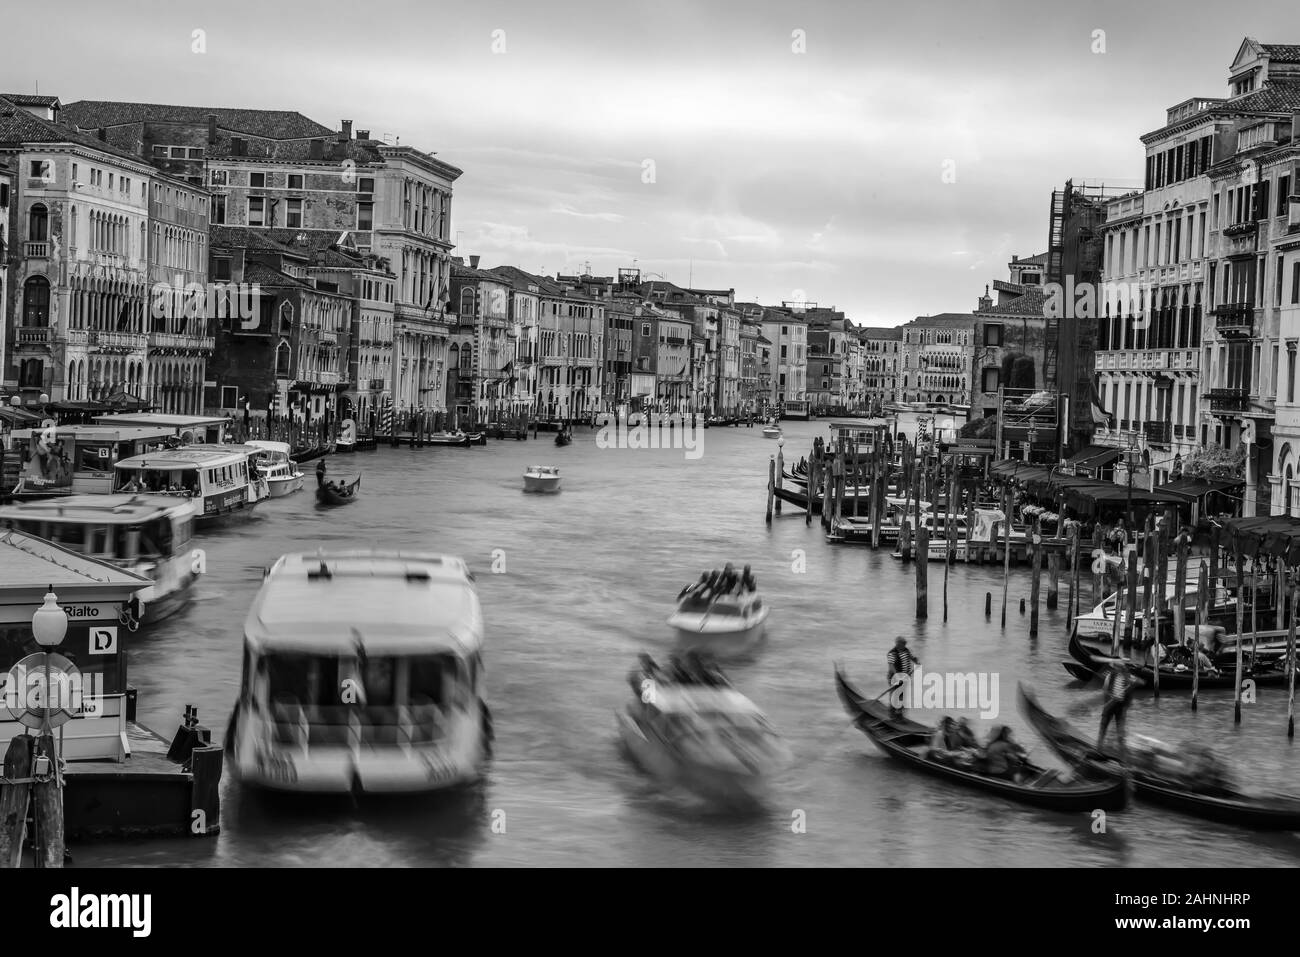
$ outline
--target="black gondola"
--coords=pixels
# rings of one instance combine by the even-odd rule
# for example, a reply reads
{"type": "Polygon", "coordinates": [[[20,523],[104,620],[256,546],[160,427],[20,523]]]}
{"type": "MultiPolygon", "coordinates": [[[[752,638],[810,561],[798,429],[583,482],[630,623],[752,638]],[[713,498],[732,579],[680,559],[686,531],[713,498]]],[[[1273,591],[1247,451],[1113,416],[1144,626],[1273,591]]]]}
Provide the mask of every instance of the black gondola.
{"type": "Polygon", "coordinates": [[[555,442],[556,446],[562,447],[570,445],[573,441],[571,433],[567,431],[562,431],[556,434],[555,442]]]}
{"type": "Polygon", "coordinates": [[[935,730],[903,717],[895,717],[889,705],[867,699],[851,685],[837,665],[835,671],[837,691],[846,711],[859,729],[889,756],[933,776],[955,781],[1019,802],[1056,811],[1089,811],[1099,808],[1113,810],[1123,808],[1127,798],[1127,788],[1124,779],[1104,770],[1080,774],[1077,779],[1064,779],[1059,772],[1025,765],[1029,778],[1022,783],[943,763],[926,756],[935,730]]]}
{"type": "Polygon", "coordinates": [[[290,454],[290,459],[299,464],[315,460],[329,453],[329,448],[326,446],[301,447],[297,449],[290,454]]]}
{"type": "Polygon", "coordinates": [[[338,488],[318,478],[317,498],[318,504],[331,506],[348,504],[355,501],[361,480],[360,474],[355,480],[338,488]]]}
{"type": "MultiPolygon", "coordinates": [[[[1108,668],[1110,658],[1090,652],[1080,641],[1076,632],[1071,635],[1068,650],[1075,661],[1062,663],[1071,676],[1081,680],[1088,680],[1085,674],[1100,676],[1108,668]]],[[[1242,680],[1253,680],[1257,686],[1279,686],[1286,683],[1287,677],[1284,665],[1280,659],[1261,661],[1260,666],[1243,666],[1242,680]]],[[[1196,682],[1192,668],[1185,666],[1181,668],[1165,663],[1160,666],[1159,681],[1161,690],[1191,690],[1196,682]]],[[[1218,674],[1202,672],[1196,687],[1207,690],[1236,688],[1235,663],[1220,661],[1218,674]]],[[[1154,684],[1153,670],[1150,666],[1133,664],[1130,671],[1145,686],[1150,687],[1154,684]]]]}
{"type": "MultiPolygon", "coordinates": [[[[1197,791],[1189,789],[1186,784],[1163,778],[1140,768],[1129,769],[1137,797],[1207,819],[1261,829],[1280,830],[1300,830],[1300,800],[1282,797],[1272,798],[1250,795],[1228,788],[1197,791]]],[[[1019,705],[1026,718],[1053,751],[1072,767],[1112,773],[1121,766],[1115,752],[1099,749],[1062,719],[1053,716],[1044,710],[1030,690],[1021,685],[1017,688],[1019,705]]]]}

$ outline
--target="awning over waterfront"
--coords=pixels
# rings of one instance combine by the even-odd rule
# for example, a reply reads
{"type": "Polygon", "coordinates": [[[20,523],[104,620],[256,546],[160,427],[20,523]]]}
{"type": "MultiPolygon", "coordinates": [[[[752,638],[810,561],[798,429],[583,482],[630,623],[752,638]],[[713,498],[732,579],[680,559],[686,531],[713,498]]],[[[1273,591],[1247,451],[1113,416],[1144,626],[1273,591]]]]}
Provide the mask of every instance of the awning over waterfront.
{"type": "Polygon", "coordinates": [[[1212,480],[1201,478],[1186,477],[1171,481],[1158,487],[1159,491],[1181,496],[1185,501],[1194,502],[1213,492],[1220,492],[1244,487],[1244,482],[1240,480],[1212,480]]]}
{"type": "Polygon", "coordinates": [[[1300,519],[1287,516],[1267,516],[1223,519],[1221,525],[1225,529],[1228,548],[1246,555],[1263,553],[1280,557],[1289,565],[1300,564],[1300,519]]]}
{"type": "Polygon", "coordinates": [[[1121,456],[1121,449],[1110,446],[1089,445],[1065,461],[1064,467],[1074,469],[1098,469],[1115,461],[1121,456]]]}
{"type": "Polygon", "coordinates": [[[1187,499],[1179,496],[1158,490],[1150,491],[1135,488],[1131,490],[1125,485],[1093,482],[1088,485],[1071,488],[1070,493],[1085,501],[1096,503],[1110,503],[1131,501],[1136,504],[1186,504],[1187,499]]]}

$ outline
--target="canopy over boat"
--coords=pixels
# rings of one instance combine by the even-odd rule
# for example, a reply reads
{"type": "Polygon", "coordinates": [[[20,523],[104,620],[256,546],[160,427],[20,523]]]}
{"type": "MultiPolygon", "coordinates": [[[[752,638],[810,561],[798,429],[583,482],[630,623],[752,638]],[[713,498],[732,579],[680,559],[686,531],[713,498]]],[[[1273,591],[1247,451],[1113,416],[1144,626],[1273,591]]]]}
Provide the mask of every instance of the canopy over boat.
{"type": "Polygon", "coordinates": [[[734,689],[701,686],[657,685],[652,705],[662,713],[678,713],[705,714],[712,713],[761,716],[762,712],[752,701],[734,689]]]}
{"type": "Polygon", "coordinates": [[[292,453],[292,447],[287,443],[264,440],[249,440],[246,445],[254,448],[263,450],[287,457],[292,453]]]}
{"type": "Polygon", "coordinates": [[[468,569],[461,559],[444,555],[391,551],[324,551],[283,555],[271,569],[250,610],[245,625],[246,644],[253,650],[329,654],[363,651],[375,654],[404,654],[449,651],[465,656],[479,649],[483,642],[481,611],[468,569]]]}
{"type": "Polygon", "coordinates": [[[195,511],[191,500],[179,501],[174,496],[142,494],[85,494],[52,499],[15,502],[0,508],[0,521],[7,520],[46,521],[63,524],[138,525],[163,514],[181,519],[195,511]]]}

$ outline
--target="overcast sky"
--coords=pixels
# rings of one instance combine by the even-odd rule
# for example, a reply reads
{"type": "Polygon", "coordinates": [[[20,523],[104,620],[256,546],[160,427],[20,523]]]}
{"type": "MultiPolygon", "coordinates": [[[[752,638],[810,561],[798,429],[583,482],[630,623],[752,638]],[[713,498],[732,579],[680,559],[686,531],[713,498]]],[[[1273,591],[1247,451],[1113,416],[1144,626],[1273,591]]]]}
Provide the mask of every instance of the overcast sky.
{"type": "Polygon", "coordinates": [[[695,2],[426,2],[422,0],[185,3],[54,0],[11,22],[0,41],[0,89],[62,97],[298,110],[335,129],[341,119],[432,152],[464,170],[452,204],[457,253],[548,274],[589,268],[600,275],[631,265],[681,284],[735,289],[739,298],[774,304],[794,298],[840,308],[862,325],[897,325],[921,314],[969,310],[990,280],[1007,278],[1005,262],[1045,250],[1049,195],[1068,178],[1138,187],[1144,158],[1138,136],[1162,125],[1165,108],[1192,96],[1225,96],[1227,67],[1246,34],[1265,42],[1300,43],[1300,21],[1282,5],[1240,0],[1227,8],[1183,2],[1084,2],[1067,6],[1036,2],[695,2]],[[206,53],[192,52],[195,29],[206,32],[206,53]],[[1105,52],[1092,52],[1101,29],[1105,52]]]}

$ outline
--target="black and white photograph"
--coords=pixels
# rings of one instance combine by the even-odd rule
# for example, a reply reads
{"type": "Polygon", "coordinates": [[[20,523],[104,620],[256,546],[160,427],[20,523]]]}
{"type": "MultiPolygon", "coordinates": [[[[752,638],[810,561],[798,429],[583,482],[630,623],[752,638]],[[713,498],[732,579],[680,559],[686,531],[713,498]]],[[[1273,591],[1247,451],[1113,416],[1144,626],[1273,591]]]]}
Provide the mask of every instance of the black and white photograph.
{"type": "MultiPolygon", "coordinates": [[[[1074,903],[1100,932],[1194,931],[1230,948],[1268,911],[1228,870],[1300,866],[1300,760],[1294,730],[1300,567],[1300,20],[1282,4],[919,2],[353,3],[54,0],[6,11],[0,43],[0,867],[46,871],[31,924],[149,937],[148,899],[109,899],[123,868],[165,895],[178,869],[235,890],[244,871],[455,869],[880,869],[925,898],[949,882],[912,869],[1087,872],[1128,882],[1050,896],[1043,876],[1016,877],[1006,906],[1074,903]],[[1201,872],[1213,880],[1140,877],[1149,868],[1201,872]]],[[[993,914],[997,893],[978,886],[968,904],[993,914]]]]}

